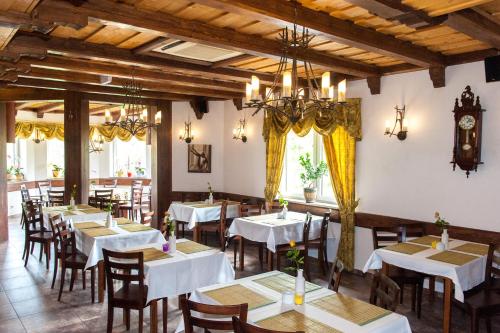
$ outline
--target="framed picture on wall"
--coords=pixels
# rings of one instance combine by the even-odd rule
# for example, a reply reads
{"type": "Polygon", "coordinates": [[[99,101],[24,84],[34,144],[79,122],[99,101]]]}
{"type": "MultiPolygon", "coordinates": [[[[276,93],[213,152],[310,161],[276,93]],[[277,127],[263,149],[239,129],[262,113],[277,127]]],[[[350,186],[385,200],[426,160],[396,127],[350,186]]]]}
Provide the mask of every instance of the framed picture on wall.
{"type": "Polygon", "coordinates": [[[211,173],[211,145],[201,144],[188,144],[188,173],[211,173]]]}

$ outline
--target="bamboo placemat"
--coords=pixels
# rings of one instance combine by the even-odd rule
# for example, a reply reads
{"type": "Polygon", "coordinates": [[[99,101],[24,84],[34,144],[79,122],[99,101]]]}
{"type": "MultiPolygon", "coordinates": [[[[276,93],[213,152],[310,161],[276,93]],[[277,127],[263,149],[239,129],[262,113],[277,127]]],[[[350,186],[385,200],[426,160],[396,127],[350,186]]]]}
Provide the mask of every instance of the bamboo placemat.
{"type": "Polygon", "coordinates": [[[451,251],[444,251],[428,257],[426,258],[430,259],[443,262],[460,266],[467,264],[469,262],[478,258],[477,256],[451,251]]]}
{"type": "Polygon", "coordinates": [[[134,222],[126,218],[114,218],[114,219],[117,223],[119,225],[124,225],[133,223],[134,222]]]}
{"type": "Polygon", "coordinates": [[[277,302],[259,294],[248,288],[238,284],[229,286],[203,292],[207,296],[211,298],[219,303],[223,305],[235,305],[239,304],[248,303],[248,309],[250,310],[254,309],[271,304],[277,302]]]}
{"type": "Polygon", "coordinates": [[[78,209],[82,212],[86,214],[94,214],[100,213],[104,212],[97,208],[87,208],[85,209],[78,209]]]}
{"type": "Polygon", "coordinates": [[[339,293],[331,295],[308,302],[309,303],[325,311],[361,326],[365,325],[379,319],[392,313],[391,311],[376,306],[350,297],[339,293]]]}
{"type": "Polygon", "coordinates": [[[424,236],[411,240],[407,241],[409,242],[423,245],[430,246],[431,246],[434,241],[440,242],[441,240],[441,238],[436,236],[424,236]]]}
{"type": "Polygon", "coordinates": [[[150,247],[152,248],[147,248],[139,249],[132,251],[127,251],[130,252],[143,252],[144,263],[145,262],[166,259],[170,258],[172,257],[168,254],[160,250],[150,247]]]}
{"type": "MultiPolygon", "coordinates": [[[[253,280],[252,281],[262,285],[277,292],[282,293],[286,291],[293,290],[295,289],[295,278],[285,273],[278,273],[273,275],[253,280]]],[[[305,289],[306,293],[309,292],[320,289],[322,287],[306,281],[306,285],[305,289]]]]}
{"type": "Polygon", "coordinates": [[[256,322],[260,327],[267,329],[280,331],[293,332],[300,331],[308,333],[342,333],[342,332],[317,321],[307,317],[303,314],[294,310],[289,310],[291,311],[284,312],[278,315],[267,318],[256,322]]]}
{"type": "Polygon", "coordinates": [[[479,244],[475,243],[465,243],[465,244],[452,248],[451,250],[463,252],[465,252],[478,255],[485,256],[488,254],[489,247],[486,245],[479,244]]]}
{"type": "Polygon", "coordinates": [[[121,225],[120,228],[130,232],[140,232],[145,231],[154,230],[154,229],[146,225],[143,225],[138,223],[135,223],[131,224],[121,225]]]}
{"type": "Polygon", "coordinates": [[[103,236],[114,235],[118,233],[108,228],[93,228],[91,229],[85,229],[81,231],[90,237],[99,237],[103,236]]]}
{"type": "Polygon", "coordinates": [[[78,204],[80,205],[76,205],[76,208],[81,210],[85,209],[96,208],[94,207],[93,207],[87,204],[78,204]]]}
{"type": "Polygon", "coordinates": [[[75,228],[82,229],[100,228],[104,228],[104,226],[95,222],[81,222],[77,223],[74,223],[75,228]]]}
{"type": "Polygon", "coordinates": [[[391,245],[383,248],[383,249],[392,251],[406,254],[411,255],[428,249],[430,248],[425,246],[409,243],[399,243],[397,244],[391,245]]]}
{"type": "Polygon", "coordinates": [[[71,211],[67,210],[69,211],[61,211],[56,213],[62,213],[65,217],[70,216],[78,215],[75,211],[71,211]]]}
{"type": "Polygon", "coordinates": [[[212,250],[212,248],[208,246],[192,241],[184,241],[186,242],[182,242],[176,243],[176,250],[177,250],[185,254],[189,254],[206,251],[211,250],[212,250]]]}

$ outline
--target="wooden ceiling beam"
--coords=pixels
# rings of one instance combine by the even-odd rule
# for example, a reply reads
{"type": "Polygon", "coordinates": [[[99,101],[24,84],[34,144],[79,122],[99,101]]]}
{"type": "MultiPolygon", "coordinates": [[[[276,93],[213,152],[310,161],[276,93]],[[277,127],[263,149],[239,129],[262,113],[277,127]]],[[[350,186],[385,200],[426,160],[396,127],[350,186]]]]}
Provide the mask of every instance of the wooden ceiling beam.
{"type": "Polygon", "coordinates": [[[64,103],[62,102],[55,102],[53,103],[49,103],[43,106],[36,109],[37,114],[42,114],[54,111],[60,109],[62,108],[60,107],[64,107],[64,103]]]}
{"type": "MultiPolygon", "coordinates": [[[[40,15],[49,15],[54,12],[68,12],[75,16],[86,16],[90,18],[99,19],[101,23],[108,25],[117,24],[121,27],[128,25],[132,28],[139,31],[156,31],[164,34],[168,37],[225,48],[259,56],[280,58],[283,52],[281,42],[271,39],[266,39],[258,36],[241,33],[231,29],[218,27],[205,23],[183,19],[163,12],[149,12],[124,4],[120,4],[107,0],[89,0],[80,7],[71,6],[68,2],[49,0],[41,4],[38,8],[40,15]]],[[[364,77],[378,74],[376,66],[355,61],[311,49],[306,52],[299,52],[298,57],[302,60],[309,61],[313,64],[323,66],[338,72],[364,77]]]]}
{"type": "Polygon", "coordinates": [[[180,73],[192,76],[200,75],[214,79],[227,80],[235,80],[241,82],[248,82],[252,74],[257,75],[263,83],[272,84],[274,76],[270,74],[254,72],[229,68],[217,68],[213,69],[208,66],[204,66],[178,61],[159,58],[151,56],[135,54],[130,50],[118,48],[114,46],[82,42],[78,40],[55,37],[51,37],[34,33],[19,33],[11,41],[7,48],[16,47],[30,48],[42,52],[47,50],[59,52],[70,56],[91,58],[97,60],[104,60],[142,66],[149,68],[156,68],[165,71],[180,73]]]}
{"type": "Polygon", "coordinates": [[[500,50],[494,49],[486,49],[484,50],[474,51],[466,53],[452,55],[447,57],[447,65],[457,65],[471,62],[480,61],[484,60],[485,58],[493,56],[500,55],[500,50]]]}
{"type": "Polygon", "coordinates": [[[137,54],[145,54],[168,42],[171,38],[161,37],[157,37],[157,38],[153,40],[138,47],[134,48],[133,52],[137,54]]]}
{"type": "Polygon", "coordinates": [[[211,67],[213,68],[224,67],[232,65],[236,63],[241,62],[247,60],[254,59],[255,57],[254,55],[244,54],[233,57],[212,63],[211,67]]]}
{"type": "MultiPolygon", "coordinates": [[[[233,92],[221,91],[214,89],[191,87],[181,86],[164,82],[138,81],[145,91],[149,90],[198,96],[202,96],[229,99],[237,98],[243,96],[243,92],[233,92]]],[[[83,73],[76,73],[74,72],[35,67],[28,73],[19,75],[22,77],[27,77],[45,79],[52,79],[89,84],[94,84],[101,85],[100,78],[98,75],[83,73]]],[[[117,78],[113,78],[111,83],[105,86],[122,87],[128,83],[131,79],[117,78]]]]}
{"type": "Polygon", "coordinates": [[[65,90],[58,90],[38,88],[28,87],[24,87],[8,86],[6,87],[0,87],[0,101],[43,101],[64,100],[65,94],[65,90]]]}
{"type": "Polygon", "coordinates": [[[500,25],[496,22],[483,16],[471,9],[465,9],[460,11],[448,14],[448,18],[445,22],[446,25],[475,39],[488,44],[495,48],[500,49],[500,25]]]}
{"type": "Polygon", "coordinates": [[[310,29],[311,33],[322,36],[336,42],[392,57],[420,66],[443,64],[445,59],[441,54],[433,52],[424,47],[415,45],[381,33],[369,28],[362,27],[350,21],[336,18],[326,13],[307,8],[299,4],[296,8],[293,2],[277,0],[195,0],[195,2],[216,8],[244,15],[254,19],[275,24],[290,26],[295,22],[310,29]]]}

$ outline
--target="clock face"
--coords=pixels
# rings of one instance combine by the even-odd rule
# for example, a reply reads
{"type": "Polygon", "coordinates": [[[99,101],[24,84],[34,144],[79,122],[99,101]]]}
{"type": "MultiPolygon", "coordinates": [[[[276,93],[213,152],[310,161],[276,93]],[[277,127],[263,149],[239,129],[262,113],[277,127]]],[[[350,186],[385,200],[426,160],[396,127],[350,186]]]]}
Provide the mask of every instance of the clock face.
{"type": "Polygon", "coordinates": [[[475,119],[473,116],[469,115],[463,115],[459,121],[459,126],[464,130],[468,130],[472,129],[475,125],[476,120],[475,119]]]}

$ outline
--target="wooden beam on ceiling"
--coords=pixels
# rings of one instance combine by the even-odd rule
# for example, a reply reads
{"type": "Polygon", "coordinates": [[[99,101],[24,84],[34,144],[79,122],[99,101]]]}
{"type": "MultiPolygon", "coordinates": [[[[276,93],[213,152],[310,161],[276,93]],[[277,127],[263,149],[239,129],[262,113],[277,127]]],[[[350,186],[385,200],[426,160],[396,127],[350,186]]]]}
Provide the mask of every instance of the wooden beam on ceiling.
{"type": "Polygon", "coordinates": [[[16,47],[30,48],[39,51],[53,51],[76,57],[85,57],[97,60],[103,60],[119,62],[123,64],[129,64],[136,65],[189,75],[199,75],[216,79],[225,80],[234,80],[242,82],[248,82],[252,74],[257,75],[262,82],[271,85],[274,79],[274,75],[230,68],[217,68],[213,69],[208,66],[204,66],[177,61],[164,59],[151,56],[134,54],[131,50],[118,48],[114,46],[82,42],[78,40],[55,37],[50,37],[33,33],[19,33],[19,32],[11,41],[7,48],[16,47]]]}
{"type": "MultiPolygon", "coordinates": [[[[236,92],[220,91],[215,89],[180,86],[163,81],[161,83],[149,81],[138,81],[141,85],[144,91],[150,90],[167,92],[171,93],[211,97],[226,99],[231,99],[241,97],[243,96],[243,92],[236,92]]],[[[35,67],[28,73],[19,75],[22,77],[27,77],[45,79],[51,79],[90,84],[96,84],[102,86],[98,75],[85,73],[78,73],[67,71],[35,67]]],[[[113,78],[112,82],[104,86],[113,87],[117,87],[121,88],[131,81],[130,79],[118,78],[113,78]]]]}
{"type": "Polygon", "coordinates": [[[243,54],[234,57],[222,60],[215,62],[210,66],[213,68],[224,67],[229,66],[233,64],[247,60],[253,59],[256,57],[255,56],[247,54],[243,54]]]}
{"type": "Polygon", "coordinates": [[[58,110],[64,107],[64,103],[62,102],[55,102],[53,103],[49,103],[43,106],[36,109],[37,114],[42,114],[58,110]]]}
{"type": "MultiPolygon", "coordinates": [[[[110,25],[117,24],[121,27],[128,25],[134,30],[155,31],[163,33],[168,37],[225,48],[259,56],[280,58],[283,53],[281,42],[271,39],[266,39],[258,36],[241,33],[231,29],[222,28],[205,23],[183,19],[163,12],[151,12],[142,10],[126,4],[120,4],[107,0],[90,0],[78,8],[65,2],[50,0],[45,2],[38,7],[39,15],[48,19],[52,13],[61,11],[69,13],[68,20],[75,16],[84,16],[97,19],[103,24],[110,25]]],[[[305,60],[317,65],[323,66],[342,73],[363,77],[378,74],[376,66],[355,61],[311,49],[306,52],[298,52],[298,56],[301,60],[305,60]]]]}
{"type": "Polygon", "coordinates": [[[0,27],[4,28],[29,30],[30,31],[38,31],[43,33],[47,33],[54,28],[54,23],[46,21],[39,20],[34,16],[24,12],[16,11],[8,10],[10,11],[0,11],[0,27]]]}
{"type": "Polygon", "coordinates": [[[445,59],[441,54],[433,52],[424,47],[416,45],[356,24],[349,21],[336,18],[326,13],[307,8],[299,4],[295,7],[293,2],[277,0],[195,0],[195,2],[234,13],[245,15],[245,17],[275,24],[290,26],[295,22],[310,29],[312,33],[322,36],[336,42],[392,57],[420,66],[443,64],[445,59]]]}
{"type": "Polygon", "coordinates": [[[381,77],[379,76],[375,76],[377,77],[368,77],[367,79],[367,83],[369,88],[372,95],[375,95],[380,94],[381,90],[381,77]]]}
{"type": "Polygon", "coordinates": [[[144,54],[149,52],[166,43],[171,39],[169,38],[163,37],[159,37],[155,39],[138,47],[134,48],[133,52],[137,54],[144,54]]]}
{"type": "Polygon", "coordinates": [[[484,60],[485,58],[493,56],[500,55],[500,50],[494,49],[486,49],[484,50],[474,51],[466,53],[452,55],[447,57],[447,65],[457,65],[471,62],[480,61],[484,60]]]}
{"type": "Polygon", "coordinates": [[[58,90],[38,88],[28,87],[22,87],[8,86],[6,87],[0,87],[0,101],[41,101],[45,100],[49,101],[54,100],[63,100],[65,95],[65,90],[58,90]]]}
{"type": "Polygon", "coordinates": [[[445,22],[446,25],[475,39],[488,44],[495,48],[500,49],[500,25],[496,22],[483,16],[471,9],[465,9],[460,11],[448,14],[448,18],[445,22]]]}

